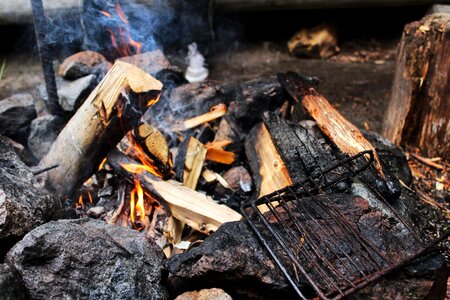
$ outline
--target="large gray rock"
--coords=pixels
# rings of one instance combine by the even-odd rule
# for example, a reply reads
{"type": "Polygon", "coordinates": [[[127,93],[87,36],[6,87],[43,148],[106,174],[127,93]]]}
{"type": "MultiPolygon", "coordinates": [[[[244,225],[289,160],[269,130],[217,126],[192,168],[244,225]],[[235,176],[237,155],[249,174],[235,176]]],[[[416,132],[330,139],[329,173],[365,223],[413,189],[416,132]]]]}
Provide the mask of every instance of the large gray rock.
{"type": "Polygon", "coordinates": [[[95,86],[97,81],[97,77],[92,74],[87,76],[77,79],[73,81],[63,80],[59,83],[58,90],[59,102],[61,106],[65,111],[72,112],[77,110],[81,105],[95,86]]]}
{"type": "Polygon", "coordinates": [[[6,138],[0,136],[0,256],[7,251],[10,246],[34,228],[46,222],[54,211],[54,204],[51,198],[40,186],[29,169],[19,158],[15,152],[12,145],[8,143],[6,138]]]}
{"type": "Polygon", "coordinates": [[[36,117],[36,113],[34,105],[34,100],[30,94],[17,94],[15,95],[0,101],[0,134],[10,137],[22,143],[26,136],[27,129],[31,122],[36,117]]]}
{"type": "Polygon", "coordinates": [[[24,290],[23,285],[20,278],[13,268],[6,264],[0,264],[0,300],[19,300],[26,299],[25,291],[24,290]]]}
{"type": "Polygon", "coordinates": [[[60,117],[52,115],[45,115],[35,119],[31,124],[30,133],[28,139],[28,148],[36,158],[37,160],[41,160],[49,150],[51,146],[57,137],[58,134],[64,124],[62,119],[60,117]]]}
{"type": "Polygon", "coordinates": [[[119,226],[109,225],[101,221],[88,219],[53,221],[39,227],[32,231],[13,247],[7,255],[5,261],[16,268],[21,276],[27,291],[32,299],[165,299],[167,295],[165,289],[161,284],[162,277],[161,268],[163,253],[157,245],[146,239],[145,235],[137,231],[119,226]]]}

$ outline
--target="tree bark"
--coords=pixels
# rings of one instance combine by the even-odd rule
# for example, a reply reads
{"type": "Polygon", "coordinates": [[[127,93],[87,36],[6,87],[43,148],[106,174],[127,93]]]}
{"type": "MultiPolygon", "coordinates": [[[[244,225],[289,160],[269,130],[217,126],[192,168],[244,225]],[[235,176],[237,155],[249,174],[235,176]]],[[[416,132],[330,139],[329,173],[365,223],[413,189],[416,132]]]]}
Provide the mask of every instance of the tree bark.
{"type": "Polygon", "coordinates": [[[419,148],[422,154],[429,157],[438,156],[448,156],[450,152],[450,47],[450,14],[432,14],[419,21],[410,23],[405,26],[401,42],[399,46],[394,80],[390,102],[385,117],[383,125],[383,135],[398,145],[419,148]]]}

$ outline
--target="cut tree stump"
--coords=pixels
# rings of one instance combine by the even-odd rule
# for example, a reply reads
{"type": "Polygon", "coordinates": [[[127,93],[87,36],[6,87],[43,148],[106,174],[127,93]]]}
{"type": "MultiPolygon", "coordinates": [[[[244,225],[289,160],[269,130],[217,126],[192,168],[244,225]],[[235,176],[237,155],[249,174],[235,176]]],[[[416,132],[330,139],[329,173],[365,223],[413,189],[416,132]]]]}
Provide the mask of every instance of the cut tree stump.
{"type": "Polygon", "coordinates": [[[413,22],[405,26],[401,42],[398,49],[396,68],[390,103],[387,109],[383,125],[383,135],[393,142],[399,145],[419,148],[422,154],[429,157],[440,156],[449,156],[450,152],[450,37],[450,14],[432,14],[419,21],[413,22]]]}
{"type": "Polygon", "coordinates": [[[162,88],[162,83],[155,79],[150,75],[142,70],[130,64],[118,60],[63,129],[47,154],[41,161],[40,166],[60,165],[59,167],[47,172],[46,187],[50,190],[60,199],[71,195],[73,191],[92,175],[108,152],[118,143],[127,132],[136,125],[146,109],[149,102],[158,99],[162,88]]]}

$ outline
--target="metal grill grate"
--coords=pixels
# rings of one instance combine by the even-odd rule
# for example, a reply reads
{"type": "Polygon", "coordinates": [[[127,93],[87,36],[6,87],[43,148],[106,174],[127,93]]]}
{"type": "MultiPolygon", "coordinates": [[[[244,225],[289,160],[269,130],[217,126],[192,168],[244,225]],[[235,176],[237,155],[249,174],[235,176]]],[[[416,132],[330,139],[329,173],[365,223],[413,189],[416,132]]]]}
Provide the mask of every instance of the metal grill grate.
{"type": "Polygon", "coordinates": [[[370,150],[349,158],[345,159],[321,172],[313,173],[308,180],[280,190],[241,206],[241,210],[250,225],[297,293],[302,299],[306,298],[300,287],[306,283],[323,299],[339,299],[352,293],[385,274],[405,264],[423,253],[429,247],[423,247],[415,255],[398,262],[393,262],[379,249],[360,234],[354,223],[350,222],[334,205],[323,200],[320,195],[329,192],[331,188],[337,184],[353,177],[367,168],[373,162],[373,154],[370,150]]]}

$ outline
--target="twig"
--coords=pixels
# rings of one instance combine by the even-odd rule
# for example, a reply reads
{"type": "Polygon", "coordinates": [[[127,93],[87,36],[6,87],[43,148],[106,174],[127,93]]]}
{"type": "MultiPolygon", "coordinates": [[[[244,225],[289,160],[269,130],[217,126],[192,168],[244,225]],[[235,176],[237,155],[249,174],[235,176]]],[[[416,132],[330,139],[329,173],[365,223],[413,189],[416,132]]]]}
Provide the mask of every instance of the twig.
{"type": "Polygon", "coordinates": [[[444,168],[444,166],[436,163],[431,160],[431,159],[423,157],[419,155],[413,153],[409,154],[415,159],[420,162],[430,167],[434,168],[438,170],[443,170],[444,168]]]}
{"type": "Polygon", "coordinates": [[[35,174],[35,176],[45,172],[53,169],[59,167],[59,164],[54,164],[56,165],[53,165],[45,167],[39,167],[31,168],[31,171],[34,176],[35,174]]]}

